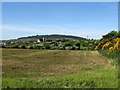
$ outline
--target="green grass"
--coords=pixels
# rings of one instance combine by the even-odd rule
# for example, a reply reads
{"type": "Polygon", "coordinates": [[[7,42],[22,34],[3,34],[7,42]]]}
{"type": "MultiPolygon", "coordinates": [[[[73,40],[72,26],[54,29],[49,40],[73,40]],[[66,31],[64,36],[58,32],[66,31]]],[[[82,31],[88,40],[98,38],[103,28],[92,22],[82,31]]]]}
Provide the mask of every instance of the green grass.
{"type": "Polygon", "coordinates": [[[110,59],[113,59],[113,64],[118,65],[120,60],[120,51],[117,51],[117,50],[113,52],[112,52],[109,54],[108,55],[109,49],[105,49],[103,50],[99,50],[99,54],[100,53],[104,56],[110,59]]]}
{"type": "Polygon", "coordinates": [[[118,86],[118,76],[117,71],[118,73],[117,67],[111,65],[112,61],[102,56],[96,51],[86,51],[62,50],[37,50],[11,49],[3,49],[3,61],[2,59],[3,65],[3,73],[2,71],[3,77],[3,81],[2,87],[5,88],[117,88],[118,86]]]}
{"type": "Polygon", "coordinates": [[[87,72],[77,73],[69,75],[62,75],[60,76],[39,78],[40,77],[32,78],[28,78],[30,77],[24,78],[4,78],[3,81],[3,87],[5,88],[9,88],[7,87],[12,88],[114,88],[118,87],[117,75],[117,71],[116,73],[113,69],[105,69],[103,70],[97,70],[93,72],[87,72]]]}

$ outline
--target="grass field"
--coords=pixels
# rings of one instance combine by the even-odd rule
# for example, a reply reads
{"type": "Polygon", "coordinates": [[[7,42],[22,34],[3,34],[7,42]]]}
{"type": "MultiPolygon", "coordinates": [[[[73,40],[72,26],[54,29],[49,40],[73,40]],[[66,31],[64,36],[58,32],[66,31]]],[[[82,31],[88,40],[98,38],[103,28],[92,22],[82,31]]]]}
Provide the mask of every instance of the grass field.
{"type": "Polygon", "coordinates": [[[3,50],[2,57],[3,55],[2,64],[3,62],[2,69],[3,69],[2,74],[3,78],[2,83],[2,87],[5,88],[117,88],[118,86],[118,71],[116,67],[111,64],[113,60],[109,60],[101,55],[96,51],[84,51],[64,50],[36,50],[30,49],[32,50],[20,49],[3,49],[2,52],[3,50]]]}

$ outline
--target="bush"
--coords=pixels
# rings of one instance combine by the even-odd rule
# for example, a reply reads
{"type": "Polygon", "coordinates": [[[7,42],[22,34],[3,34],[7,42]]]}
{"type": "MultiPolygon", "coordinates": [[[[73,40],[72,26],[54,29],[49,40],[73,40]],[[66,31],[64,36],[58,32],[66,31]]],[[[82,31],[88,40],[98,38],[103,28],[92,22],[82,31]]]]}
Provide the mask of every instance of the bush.
{"type": "Polygon", "coordinates": [[[104,56],[106,57],[114,60],[113,63],[117,65],[120,60],[120,51],[115,51],[109,54],[108,55],[109,50],[107,49],[103,49],[105,50],[99,50],[99,54],[100,53],[104,56]]]}
{"type": "Polygon", "coordinates": [[[30,46],[26,46],[25,45],[26,49],[30,49],[30,46]]]}
{"type": "Polygon", "coordinates": [[[0,45],[2,47],[0,48],[5,48],[5,46],[4,45],[0,45]]]}
{"type": "Polygon", "coordinates": [[[11,47],[13,48],[19,48],[18,45],[14,45],[14,46],[11,47]]]}
{"type": "Polygon", "coordinates": [[[116,38],[117,38],[118,33],[116,32],[118,31],[111,31],[111,32],[107,34],[102,36],[104,40],[105,39],[116,38]]]}
{"type": "Polygon", "coordinates": [[[24,45],[21,46],[22,49],[26,49],[26,46],[24,45]]]}
{"type": "Polygon", "coordinates": [[[75,50],[80,50],[80,47],[76,46],[75,45],[75,50]]]}
{"type": "Polygon", "coordinates": [[[44,43],[44,48],[46,49],[50,49],[50,44],[48,43],[44,43]]]}
{"type": "Polygon", "coordinates": [[[73,50],[73,47],[72,46],[69,46],[65,47],[65,50],[73,50]]]}
{"type": "Polygon", "coordinates": [[[65,50],[65,48],[63,47],[58,47],[59,50],[65,50]]]}

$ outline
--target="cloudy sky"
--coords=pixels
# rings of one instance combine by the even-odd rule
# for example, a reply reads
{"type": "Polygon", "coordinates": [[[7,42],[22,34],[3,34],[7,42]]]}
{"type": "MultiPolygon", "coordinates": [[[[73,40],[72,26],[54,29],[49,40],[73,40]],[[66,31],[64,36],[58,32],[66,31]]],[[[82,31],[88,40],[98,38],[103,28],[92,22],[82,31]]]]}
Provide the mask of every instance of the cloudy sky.
{"type": "Polygon", "coordinates": [[[82,37],[86,37],[88,36],[89,38],[100,39],[102,35],[107,33],[113,30],[118,30],[118,3],[116,2],[3,2],[2,7],[2,25],[0,28],[2,28],[3,32],[3,38],[1,39],[13,39],[25,36],[39,35],[54,34],[58,34],[73,35],[82,37]]]}

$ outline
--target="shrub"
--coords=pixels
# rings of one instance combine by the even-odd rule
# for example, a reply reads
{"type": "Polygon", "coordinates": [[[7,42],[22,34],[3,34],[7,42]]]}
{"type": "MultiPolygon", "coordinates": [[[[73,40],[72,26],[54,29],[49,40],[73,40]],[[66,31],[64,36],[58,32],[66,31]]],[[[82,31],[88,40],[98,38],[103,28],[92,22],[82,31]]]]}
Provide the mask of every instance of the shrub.
{"type": "Polygon", "coordinates": [[[75,50],[80,50],[80,47],[76,46],[75,45],[75,50]]]}
{"type": "Polygon", "coordinates": [[[72,46],[69,46],[65,47],[65,50],[73,50],[73,47],[72,46]]]}
{"type": "Polygon", "coordinates": [[[26,46],[24,45],[21,46],[22,49],[26,49],[26,46]]]}
{"type": "Polygon", "coordinates": [[[65,48],[63,47],[58,47],[59,50],[65,50],[65,48]]]}
{"type": "Polygon", "coordinates": [[[48,43],[44,43],[44,48],[46,49],[50,49],[50,44],[48,43]]]}

